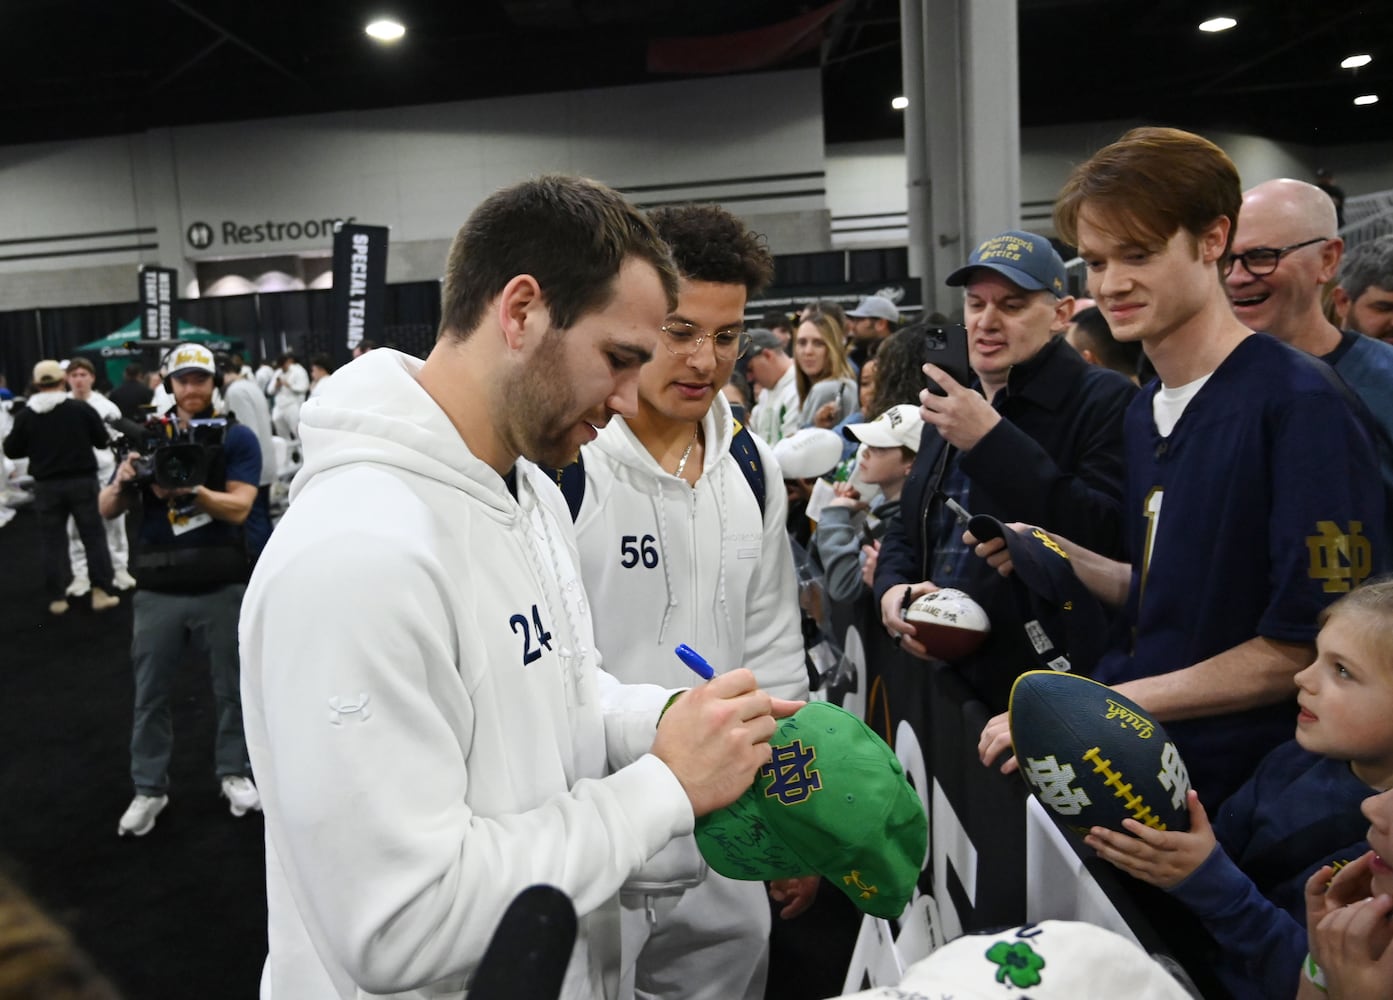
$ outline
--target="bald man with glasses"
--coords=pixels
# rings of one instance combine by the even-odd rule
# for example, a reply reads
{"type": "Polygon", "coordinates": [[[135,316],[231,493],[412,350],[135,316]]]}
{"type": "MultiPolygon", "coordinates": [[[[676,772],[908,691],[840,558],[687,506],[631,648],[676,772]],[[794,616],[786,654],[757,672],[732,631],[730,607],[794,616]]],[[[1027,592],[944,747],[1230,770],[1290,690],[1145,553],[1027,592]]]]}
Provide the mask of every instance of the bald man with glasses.
{"type": "Polygon", "coordinates": [[[1320,188],[1298,180],[1282,178],[1261,183],[1244,193],[1226,278],[1226,288],[1236,315],[1249,329],[1267,333],[1329,364],[1367,407],[1382,436],[1378,449],[1383,482],[1393,491],[1393,346],[1350,330],[1341,330],[1324,317],[1321,291],[1337,274],[1343,253],[1343,240],[1336,236],[1336,206],[1320,188]]]}

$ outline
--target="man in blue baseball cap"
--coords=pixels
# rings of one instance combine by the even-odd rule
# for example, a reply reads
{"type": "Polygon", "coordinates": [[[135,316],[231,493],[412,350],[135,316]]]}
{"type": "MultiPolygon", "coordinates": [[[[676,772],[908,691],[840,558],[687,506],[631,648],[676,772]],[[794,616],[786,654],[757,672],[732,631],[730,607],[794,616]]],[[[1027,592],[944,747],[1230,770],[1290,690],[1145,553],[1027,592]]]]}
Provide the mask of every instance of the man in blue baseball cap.
{"type": "Polygon", "coordinates": [[[986,269],[1004,276],[1019,288],[1028,291],[1051,291],[1058,301],[1067,297],[1066,275],[1063,261],[1048,240],[1036,234],[1012,230],[987,239],[974,250],[967,263],[950,274],[944,284],[955,287],[967,286],[975,270],[986,269]]]}
{"type": "Polygon", "coordinates": [[[1118,373],[1088,365],[1062,338],[1073,310],[1061,258],[1045,237],[1014,230],[985,239],[945,282],[964,289],[964,318],[973,383],[964,387],[932,363],[923,366],[929,387],[920,396],[924,430],[918,454],[902,493],[902,518],[883,537],[874,584],[885,627],[907,653],[928,659],[902,614],[914,598],[934,589],[952,587],[965,591],[984,607],[994,627],[980,650],[955,665],[984,702],[1003,711],[1016,674],[1067,654],[1075,669],[1086,670],[1088,656],[1050,642],[1033,604],[972,555],[962,540],[967,513],[1038,525],[1067,524],[1111,552],[1121,547],[1120,499],[1123,491],[1122,417],[1136,387],[1118,373]]]}

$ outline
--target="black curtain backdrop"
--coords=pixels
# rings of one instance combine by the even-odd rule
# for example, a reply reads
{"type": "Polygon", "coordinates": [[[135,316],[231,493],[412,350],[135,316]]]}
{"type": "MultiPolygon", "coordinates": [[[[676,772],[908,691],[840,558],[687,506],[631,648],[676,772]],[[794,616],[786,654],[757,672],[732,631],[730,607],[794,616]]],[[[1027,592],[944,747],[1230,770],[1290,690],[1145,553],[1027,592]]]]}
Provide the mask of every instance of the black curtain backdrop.
{"type": "Polygon", "coordinates": [[[854,250],[849,253],[849,279],[852,283],[877,282],[888,280],[902,281],[909,275],[908,254],[906,247],[854,250]]]}
{"type": "Polygon", "coordinates": [[[260,315],[258,336],[266,348],[265,357],[273,358],[286,349],[293,350],[306,366],[309,358],[317,353],[327,353],[329,344],[331,292],[327,290],[303,290],[259,295],[260,315]]]}
{"type": "Polygon", "coordinates": [[[391,347],[424,358],[434,344],[441,317],[441,283],[437,280],[388,285],[385,308],[382,346],[391,347]]]}
{"type": "Polygon", "coordinates": [[[179,300],[175,309],[179,319],[215,333],[241,340],[247,349],[254,353],[257,333],[258,297],[255,293],[242,295],[179,300]]]}
{"type": "Polygon", "coordinates": [[[824,286],[830,288],[839,288],[848,283],[872,283],[890,281],[904,282],[909,276],[907,248],[886,248],[827,251],[778,255],[775,259],[775,271],[774,286],[824,286]]]}
{"type": "MultiPolygon", "coordinates": [[[[330,292],[324,289],[178,300],[177,313],[180,319],[244,342],[248,361],[275,356],[287,347],[301,353],[304,359],[318,353],[328,353],[330,292]]],[[[109,335],[138,316],[138,302],[128,302],[0,312],[0,370],[16,395],[26,392],[34,363],[44,358],[64,359],[72,356],[77,346],[109,335]]],[[[424,357],[433,345],[440,319],[440,281],[429,280],[387,286],[382,344],[424,357]]]]}
{"type": "MultiPolygon", "coordinates": [[[[37,310],[41,341],[42,357],[60,360],[72,357],[79,345],[104,337],[129,322],[138,315],[139,302],[132,302],[43,309],[37,310]]],[[[99,373],[97,386],[99,390],[105,388],[105,364],[96,364],[99,373]]]]}
{"type": "Polygon", "coordinates": [[[8,387],[17,395],[25,395],[30,381],[33,365],[43,357],[38,323],[40,314],[35,310],[0,313],[0,373],[5,376],[8,387]]]}

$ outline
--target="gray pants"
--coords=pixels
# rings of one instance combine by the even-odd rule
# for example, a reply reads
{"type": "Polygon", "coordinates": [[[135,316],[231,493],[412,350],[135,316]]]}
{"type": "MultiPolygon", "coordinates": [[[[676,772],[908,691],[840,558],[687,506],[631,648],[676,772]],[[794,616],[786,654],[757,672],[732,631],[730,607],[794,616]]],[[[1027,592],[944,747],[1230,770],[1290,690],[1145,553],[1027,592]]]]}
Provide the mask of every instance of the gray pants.
{"type": "Polygon", "coordinates": [[[206,594],[180,595],[138,590],[134,596],[132,654],[135,688],[133,729],[131,741],[131,777],[138,794],[155,796],[166,794],[173,735],[170,705],[176,672],[180,668],[187,639],[192,638],[201,644],[209,659],[216,715],[215,770],[218,778],[234,775],[249,776],[251,772],[245,743],[239,685],[238,621],[245,584],[228,584],[206,594]]]}

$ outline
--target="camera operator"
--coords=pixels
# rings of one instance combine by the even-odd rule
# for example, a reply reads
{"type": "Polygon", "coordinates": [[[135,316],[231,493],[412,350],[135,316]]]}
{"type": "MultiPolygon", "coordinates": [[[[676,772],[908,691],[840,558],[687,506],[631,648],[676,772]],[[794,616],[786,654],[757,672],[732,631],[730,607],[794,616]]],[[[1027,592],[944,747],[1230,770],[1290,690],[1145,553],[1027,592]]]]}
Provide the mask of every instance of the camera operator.
{"type": "MultiPolygon", "coordinates": [[[[186,636],[201,637],[210,664],[217,719],[215,770],[234,817],[261,806],[246,752],[239,687],[238,617],[250,565],[243,529],[255,502],[262,455],[254,432],[231,422],[217,444],[200,443],[208,458],[207,474],[200,485],[161,486],[160,446],[154,449],[154,478],[141,473],[149,458],[132,451],[118,468],[115,480],[100,492],[101,515],[113,519],[140,501],[140,549],[134,562],[138,586],[133,602],[132,660],[136,685],[130,766],[136,796],[118,823],[118,835],[147,834],[168,802],[168,765],[172,749],[170,699],[186,636]]],[[[212,353],[199,345],[182,345],[170,357],[168,386],[174,401],[168,433],[193,436],[195,421],[210,418],[216,370],[212,353]]]]}

